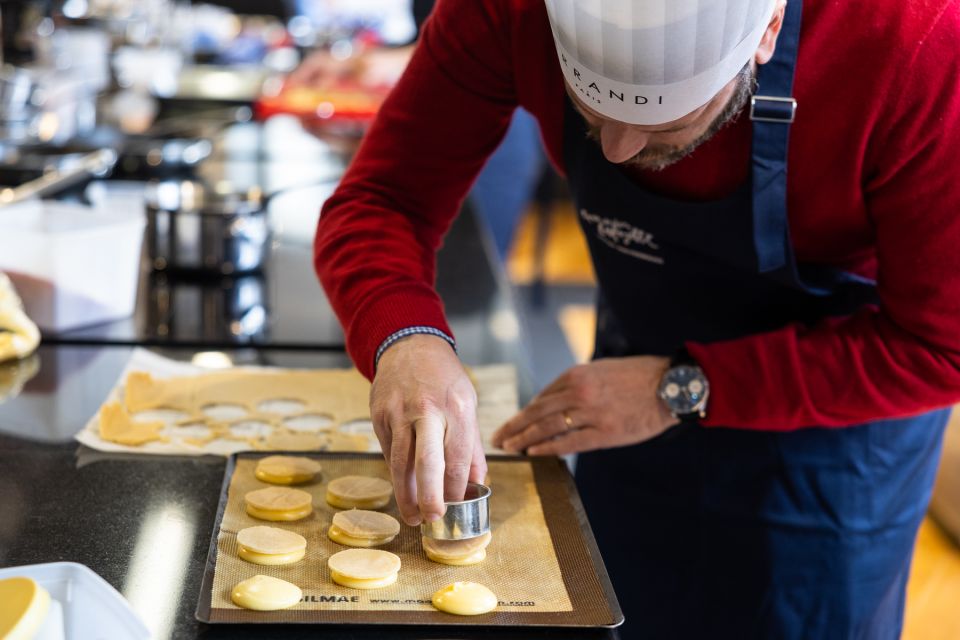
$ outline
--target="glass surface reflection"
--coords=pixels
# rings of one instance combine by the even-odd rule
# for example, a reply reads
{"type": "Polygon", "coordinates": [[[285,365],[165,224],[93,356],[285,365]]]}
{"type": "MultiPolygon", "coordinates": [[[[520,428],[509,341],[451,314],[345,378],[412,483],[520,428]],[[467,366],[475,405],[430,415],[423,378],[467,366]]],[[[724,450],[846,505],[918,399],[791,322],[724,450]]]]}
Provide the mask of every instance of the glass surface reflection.
{"type": "Polygon", "coordinates": [[[133,552],[130,567],[122,592],[156,638],[172,637],[172,626],[190,566],[193,539],[196,534],[196,524],[191,513],[178,504],[166,503],[156,507],[149,512],[139,530],[133,552]]]}

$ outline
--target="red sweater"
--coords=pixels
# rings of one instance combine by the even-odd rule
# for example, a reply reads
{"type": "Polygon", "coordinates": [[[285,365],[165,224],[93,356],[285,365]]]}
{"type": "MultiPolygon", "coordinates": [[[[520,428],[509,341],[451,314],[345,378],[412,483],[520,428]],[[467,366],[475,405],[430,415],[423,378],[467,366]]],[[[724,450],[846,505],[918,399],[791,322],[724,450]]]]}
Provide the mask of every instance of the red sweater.
{"type": "MultiPolygon", "coordinates": [[[[708,425],[784,431],[812,425],[842,426],[879,418],[913,414],[960,400],[960,111],[960,2],[953,0],[881,0],[867,4],[837,0],[806,0],[794,92],[799,104],[789,150],[788,197],[789,221],[798,261],[835,265],[878,280],[881,305],[811,327],[797,325],[721,343],[687,345],[712,382],[708,425]]],[[[315,268],[346,331],[348,351],[364,375],[373,376],[375,348],[392,332],[411,325],[429,325],[450,332],[434,287],[435,251],[479,170],[504,133],[514,107],[521,105],[538,119],[549,156],[561,172],[564,88],[543,0],[441,0],[426,25],[409,68],[383,108],[339,188],[324,206],[315,244],[315,268]]],[[[729,193],[749,178],[750,120],[742,117],[687,158],[663,171],[637,174],[636,179],[650,189],[675,197],[707,200],[729,193]]]]}

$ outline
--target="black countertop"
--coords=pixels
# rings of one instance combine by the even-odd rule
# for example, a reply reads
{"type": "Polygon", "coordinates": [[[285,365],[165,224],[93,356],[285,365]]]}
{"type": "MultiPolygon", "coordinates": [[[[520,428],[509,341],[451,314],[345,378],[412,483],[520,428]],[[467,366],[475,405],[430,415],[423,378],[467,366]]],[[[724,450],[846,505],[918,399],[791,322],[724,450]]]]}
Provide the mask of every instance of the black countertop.
{"type": "MultiPolygon", "coordinates": [[[[70,438],[97,409],[122,370],[132,349],[114,346],[86,347],[59,345],[39,349],[40,370],[17,397],[0,404],[0,567],[70,560],[87,565],[122,593],[157,638],[191,638],[316,637],[321,632],[318,626],[209,625],[197,622],[194,617],[226,462],[217,456],[183,457],[106,454],[76,444],[70,438]]],[[[425,628],[425,627],[323,627],[323,637],[348,639],[399,638],[558,638],[617,638],[615,630],[425,628]]],[[[344,355],[246,349],[229,353],[237,362],[297,366],[331,367],[346,364],[344,355]]],[[[190,350],[164,350],[161,355],[189,359],[190,350]]]]}

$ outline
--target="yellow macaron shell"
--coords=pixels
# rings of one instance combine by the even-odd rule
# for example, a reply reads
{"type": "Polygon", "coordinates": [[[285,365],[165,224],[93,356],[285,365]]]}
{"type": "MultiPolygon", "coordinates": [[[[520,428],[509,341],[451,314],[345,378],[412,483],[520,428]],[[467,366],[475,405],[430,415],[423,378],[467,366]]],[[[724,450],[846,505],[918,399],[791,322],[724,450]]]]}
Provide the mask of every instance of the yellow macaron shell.
{"type": "Polygon", "coordinates": [[[461,540],[440,540],[423,536],[421,539],[423,548],[428,558],[435,562],[455,566],[465,566],[482,562],[486,557],[486,548],[492,539],[489,531],[480,536],[461,540]]]}
{"type": "Polygon", "coordinates": [[[240,558],[252,563],[264,565],[285,565],[300,561],[305,555],[306,539],[299,534],[274,527],[260,526],[246,528],[238,532],[237,537],[238,549],[237,554],[240,558]]]}
{"type": "Polygon", "coordinates": [[[499,602],[496,596],[487,586],[472,582],[455,582],[439,590],[432,596],[432,603],[438,610],[457,615],[480,615],[494,610],[499,602]]]}
{"type": "Polygon", "coordinates": [[[344,476],[331,481],[327,486],[326,499],[331,506],[342,509],[362,509],[366,510],[380,508],[388,504],[393,491],[392,483],[381,478],[365,476],[344,476]]]}
{"type": "Polygon", "coordinates": [[[368,589],[385,587],[395,583],[401,566],[400,558],[396,555],[386,551],[371,549],[357,549],[344,550],[329,557],[328,562],[332,580],[340,585],[357,589],[368,589]]]}
{"type": "Polygon", "coordinates": [[[328,492],[326,496],[326,501],[332,506],[339,509],[362,509],[369,510],[381,508],[385,506],[389,503],[389,496],[373,499],[351,499],[333,495],[328,492]]]}
{"type": "Polygon", "coordinates": [[[328,530],[328,536],[330,540],[342,545],[361,548],[370,548],[386,544],[393,540],[395,536],[387,536],[379,538],[357,538],[346,533],[333,523],[328,530]]]}
{"type": "Polygon", "coordinates": [[[265,554],[253,551],[246,547],[239,545],[237,553],[238,557],[249,562],[256,564],[270,566],[275,566],[291,564],[297,562],[305,557],[305,549],[296,552],[292,552],[285,554],[265,554]]]}
{"type": "Polygon", "coordinates": [[[276,455],[261,458],[255,468],[255,476],[261,481],[273,484],[284,485],[301,484],[312,481],[321,470],[321,465],[315,461],[304,457],[284,456],[276,455]]]}
{"type": "Polygon", "coordinates": [[[262,509],[248,504],[245,511],[251,516],[262,520],[278,522],[287,521],[294,521],[302,519],[308,516],[312,513],[312,507],[305,507],[300,509],[280,511],[276,510],[262,509]]]}
{"type": "Polygon", "coordinates": [[[387,514],[374,511],[353,509],[334,514],[331,525],[328,531],[328,537],[335,542],[349,546],[358,547],[373,547],[388,543],[393,540],[400,530],[400,524],[395,518],[387,514]]]}
{"type": "Polygon", "coordinates": [[[15,577],[0,580],[0,637],[4,640],[29,640],[42,626],[50,607],[51,599],[49,593],[32,579],[27,577],[15,577]]]}
{"type": "Polygon", "coordinates": [[[293,521],[302,519],[312,514],[312,496],[304,491],[283,487],[270,487],[246,493],[244,497],[247,513],[253,517],[263,520],[272,521],[293,521]]]}
{"type": "Polygon", "coordinates": [[[383,578],[373,579],[365,579],[351,578],[331,569],[331,577],[334,582],[345,587],[364,590],[369,589],[374,589],[386,587],[396,583],[398,575],[395,573],[383,578]]]}
{"type": "Polygon", "coordinates": [[[482,548],[467,556],[459,558],[446,558],[435,555],[427,548],[424,549],[428,559],[437,563],[453,566],[467,566],[477,564],[486,559],[486,550],[482,548]]]}
{"type": "Polygon", "coordinates": [[[289,608],[297,604],[302,598],[302,590],[297,586],[289,582],[269,576],[257,575],[237,584],[231,591],[231,600],[238,606],[248,609],[260,611],[270,611],[289,608]]]}

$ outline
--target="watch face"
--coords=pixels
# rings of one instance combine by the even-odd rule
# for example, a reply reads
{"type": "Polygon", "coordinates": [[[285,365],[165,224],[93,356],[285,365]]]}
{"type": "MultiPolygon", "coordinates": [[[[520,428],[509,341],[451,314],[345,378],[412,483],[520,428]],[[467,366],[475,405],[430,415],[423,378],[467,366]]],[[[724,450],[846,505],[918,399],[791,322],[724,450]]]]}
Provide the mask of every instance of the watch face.
{"type": "Polygon", "coordinates": [[[666,403],[672,412],[676,414],[684,414],[701,410],[709,392],[709,386],[701,368],[694,366],[682,365],[668,369],[661,382],[660,389],[660,396],[666,403]]]}

